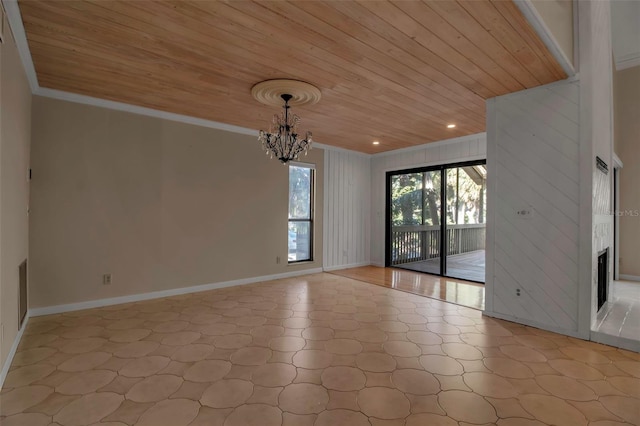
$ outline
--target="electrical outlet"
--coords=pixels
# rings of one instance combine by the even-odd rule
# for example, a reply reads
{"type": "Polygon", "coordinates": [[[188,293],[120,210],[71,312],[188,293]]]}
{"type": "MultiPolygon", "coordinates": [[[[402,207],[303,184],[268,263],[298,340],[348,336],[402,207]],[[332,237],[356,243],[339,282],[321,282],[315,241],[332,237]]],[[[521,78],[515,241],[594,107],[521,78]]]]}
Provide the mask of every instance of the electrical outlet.
{"type": "Polygon", "coordinates": [[[521,295],[521,291],[520,289],[516,289],[516,296],[520,296],[521,295]]]}
{"type": "Polygon", "coordinates": [[[112,275],[109,273],[103,275],[103,285],[110,285],[112,282],[112,275]]]}

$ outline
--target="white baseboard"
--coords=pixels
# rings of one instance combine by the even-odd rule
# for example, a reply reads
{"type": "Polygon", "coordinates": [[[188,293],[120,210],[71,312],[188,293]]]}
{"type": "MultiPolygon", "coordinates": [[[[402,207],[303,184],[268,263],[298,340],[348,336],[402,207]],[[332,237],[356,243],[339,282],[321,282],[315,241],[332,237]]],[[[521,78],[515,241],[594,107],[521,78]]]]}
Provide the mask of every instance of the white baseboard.
{"type": "Polygon", "coordinates": [[[327,272],[339,270],[351,268],[366,266],[370,266],[372,262],[366,262],[354,263],[350,264],[334,266],[325,267],[322,269],[327,272]]]}
{"type": "Polygon", "coordinates": [[[385,267],[385,265],[382,261],[382,263],[378,262],[371,262],[372,267],[373,266],[380,267],[385,267]]]}
{"type": "Polygon", "coordinates": [[[0,389],[2,389],[6,377],[9,369],[11,365],[21,339],[25,329],[26,329],[30,316],[29,310],[26,315],[23,323],[21,328],[18,332],[16,336],[3,366],[0,372],[0,389]]]}
{"type": "Polygon", "coordinates": [[[500,313],[484,310],[483,315],[508,321],[517,323],[552,332],[577,338],[585,340],[589,340],[589,335],[581,335],[577,330],[572,330],[556,327],[530,320],[500,313]]]}
{"type": "Polygon", "coordinates": [[[625,274],[619,274],[619,280],[634,281],[640,281],[640,276],[629,275],[625,274]]]}
{"type": "Polygon", "coordinates": [[[255,277],[201,285],[144,293],[110,298],[100,299],[76,303],[43,307],[30,309],[29,313],[31,317],[69,312],[106,306],[174,296],[211,290],[254,283],[317,273],[323,272],[322,268],[310,269],[271,275],[255,277]]]}

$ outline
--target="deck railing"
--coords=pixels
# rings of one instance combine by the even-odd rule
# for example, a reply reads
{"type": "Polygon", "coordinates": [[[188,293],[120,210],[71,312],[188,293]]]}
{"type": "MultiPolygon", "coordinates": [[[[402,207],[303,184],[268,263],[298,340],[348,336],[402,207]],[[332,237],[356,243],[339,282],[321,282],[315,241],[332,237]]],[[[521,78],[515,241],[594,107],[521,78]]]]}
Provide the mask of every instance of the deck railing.
{"type": "MultiPolygon", "coordinates": [[[[441,234],[439,226],[393,226],[391,240],[392,248],[392,257],[391,264],[393,265],[426,260],[440,257],[440,242],[441,234]]],[[[455,255],[485,249],[486,224],[463,224],[461,225],[447,225],[447,241],[446,245],[447,255],[455,255]]]]}

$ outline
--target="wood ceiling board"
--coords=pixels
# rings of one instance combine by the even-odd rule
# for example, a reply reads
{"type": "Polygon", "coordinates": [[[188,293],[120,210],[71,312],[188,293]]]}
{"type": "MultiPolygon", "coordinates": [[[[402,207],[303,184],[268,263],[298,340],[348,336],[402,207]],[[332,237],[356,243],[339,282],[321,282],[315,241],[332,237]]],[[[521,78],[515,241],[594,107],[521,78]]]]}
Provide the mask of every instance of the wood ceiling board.
{"type": "Polygon", "coordinates": [[[256,103],[249,90],[258,81],[271,78],[293,78],[310,82],[322,89],[323,99],[316,105],[294,109],[302,117],[301,130],[310,130],[319,142],[369,153],[379,152],[485,131],[485,99],[565,77],[563,72],[513,3],[483,1],[469,6],[466,2],[254,2],[32,1],[23,0],[19,3],[40,86],[251,128],[267,128],[276,109],[256,103]],[[456,129],[445,129],[451,121],[457,124],[456,129]],[[372,140],[379,140],[381,144],[373,147],[372,140]]]}
{"type": "Polygon", "coordinates": [[[534,87],[541,84],[537,77],[532,74],[530,70],[523,66],[495,37],[480,24],[476,18],[467,12],[462,3],[469,3],[469,1],[464,2],[448,1],[434,1],[428,3],[431,8],[435,10],[438,14],[459,30],[463,35],[474,43],[479,50],[488,56],[494,58],[517,80],[526,88],[534,87]]]}
{"type": "Polygon", "coordinates": [[[545,84],[555,81],[554,74],[550,72],[543,60],[534,51],[513,27],[504,17],[495,6],[495,2],[491,2],[488,0],[460,1],[461,6],[478,21],[494,38],[500,42],[511,55],[517,59],[520,64],[531,72],[541,83],[545,84]]]}
{"type": "MultiPolygon", "coordinates": [[[[417,112],[424,113],[430,113],[431,104],[427,105],[422,105],[417,112]]],[[[409,97],[414,96],[414,98],[422,100],[418,97],[414,95],[417,95],[409,89],[409,91],[405,90],[403,94],[409,96],[409,97]]],[[[482,117],[480,120],[476,120],[476,123],[482,127],[479,128],[484,128],[484,121],[482,117]]],[[[389,93],[394,97],[402,98],[403,97],[395,93],[388,91],[386,92],[389,93]]],[[[445,117],[441,118],[441,120],[446,120],[450,118],[449,114],[445,117]]],[[[405,109],[408,105],[407,99],[405,101],[401,102],[405,105],[405,109]]],[[[379,92],[386,89],[382,88],[382,89],[379,88],[374,91],[379,92]]],[[[371,82],[371,87],[376,87],[375,82],[371,82]]],[[[270,23],[263,23],[262,25],[270,26],[270,23]]],[[[261,16],[261,14],[256,12],[257,16],[261,16]]],[[[443,109],[437,105],[436,104],[436,108],[443,109]]],[[[325,58],[317,58],[322,61],[325,58]]],[[[348,65],[348,60],[344,62],[348,65]]],[[[251,21],[252,23],[255,21],[251,21]]],[[[442,121],[439,122],[442,123],[442,121]]]]}
{"type": "MultiPolygon", "coordinates": [[[[321,127],[322,122],[326,123],[327,119],[332,119],[332,115],[339,113],[329,108],[323,116],[321,111],[307,111],[303,108],[296,108],[295,112],[300,114],[303,118],[302,126],[303,130],[317,128],[322,130],[318,132],[314,131],[315,139],[322,141],[329,137],[339,138],[340,134],[333,134],[337,131],[342,131],[354,128],[362,129],[361,134],[371,141],[379,137],[379,134],[383,133],[385,124],[378,122],[374,123],[369,127],[364,127],[362,123],[367,122],[368,117],[362,117],[362,121],[358,122],[351,120],[345,122],[345,119],[334,120],[332,128],[321,127]]],[[[164,95],[164,86],[157,82],[156,90],[137,93],[141,83],[131,82],[130,79],[116,78],[118,86],[114,93],[121,92],[134,95],[130,98],[123,99],[129,103],[130,99],[142,99],[137,103],[146,107],[159,106],[164,109],[172,105],[173,99],[164,95]]],[[[101,71],[99,67],[89,69],[96,72],[74,74],[71,79],[66,81],[52,80],[56,85],[60,85],[67,90],[69,82],[87,85],[87,92],[92,87],[102,87],[101,91],[87,93],[91,96],[114,100],[119,100],[110,89],[91,79],[101,71]]],[[[405,130],[399,130],[392,139],[383,141],[385,146],[400,147],[404,145],[404,140],[422,137],[420,133],[405,131],[411,127],[405,125],[405,130]],[[396,139],[399,143],[394,143],[396,139]]],[[[184,107],[189,116],[202,117],[201,111],[217,111],[225,106],[209,105],[206,100],[202,103],[188,102],[184,107]]],[[[256,108],[255,120],[255,127],[265,127],[269,123],[273,112],[278,112],[268,107],[262,106],[256,108]]],[[[455,133],[443,131],[440,137],[445,138],[455,136],[455,133]]],[[[49,83],[50,74],[46,73],[45,77],[49,83]]],[[[229,124],[242,124],[238,121],[234,121],[229,124]]],[[[424,132],[430,131],[427,127],[424,132]]],[[[74,66],[70,62],[69,67],[74,66]]],[[[351,146],[355,145],[347,142],[351,146]]]]}
{"type": "MultiPolygon", "coordinates": [[[[390,62],[389,51],[393,45],[372,31],[360,26],[360,22],[367,21],[363,16],[367,9],[362,9],[348,20],[346,15],[339,14],[339,10],[347,6],[358,6],[353,2],[345,3],[337,2],[323,8],[319,6],[323,4],[319,2],[296,2],[290,5],[284,2],[270,3],[264,2],[260,4],[282,14],[288,13],[296,22],[301,22],[312,30],[331,36],[336,46],[347,45],[347,50],[343,53],[343,57],[353,51],[361,52],[362,56],[361,63],[365,68],[376,74],[371,77],[376,81],[383,77],[400,83],[405,77],[429,90],[425,95],[434,96],[439,103],[445,106],[455,105],[466,107],[470,103],[480,106],[484,105],[483,99],[476,95],[470,93],[461,85],[446,75],[432,68],[428,61],[421,62],[417,67],[414,62],[412,67],[407,65],[413,58],[406,54],[399,58],[394,56],[390,62]],[[315,6],[314,11],[320,17],[316,18],[311,14],[298,9],[315,6]],[[362,27],[365,31],[353,32],[362,27]]],[[[370,26],[378,32],[382,32],[379,24],[370,26]]]]}
{"type": "MultiPolygon", "coordinates": [[[[256,78],[264,72],[254,72],[249,68],[238,68],[238,61],[228,62],[223,59],[225,55],[229,56],[238,51],[237,47],[212,39],[193,41],[193,33],[188,29],[183,29],[182,33],[191,33],[189,39],[179,37],[180,33],[173,33],[165,28],[148,25],[141,21],[130,19],[129,17],[112,13],[113,22],[99,20],[99,16],[88,9],[82,12],[88,18],[83,20],[76,19],[73,28],[66,28],[75,35],[75,39],[69,42],[68,48],[75,49],[77,43],[86,42],[88,47],[98,55],[106,51],[108,56],[121,57],[125,63],[135,62],[135,66],[142,66],[145,62],[136,62],[135,59],[144,59],[145,55],[154,56],[146,62],[153,66],[164,57],[167,63],[172,64],[177,68],[196,67],[205,75],[217,72],[221,74],[229,74],[229,69],[234,69],[234,74],[249,74],[256,78]],[[160,44],[155,40],[161,40],[162,36],[172,38],[171,43],[160,44]],[[129,44],[123,44],[123,39],[128,40],[129,44]],[[117,27],[117,31],[107,31],[117,27]]],[[[52,9],[36,18],[37,11],[28,17],[28,23],[35,25],[40,24],[41,28],[34,28],[34,32],[43,32],[57,9],[52,9]]],[[[46,35],[53,39],[63,36],[64,26],[56,26],[53,32],[46,35]]],[[[258,58],[254,56],[235,55],[253,63],[258,58]]],[[[76,18],[75,16],[60,15],[60,20],[76,18]]],[[[281,74],[275,67],[271,72],[281,74]]],[[[261,64],[261,69],[265,68],[266,64],[261,64]]],[[[237,53],[244,53],[243,49],[237,53]]]]}
{"type": "Polygon", "coordinates": [[[392,3],[410,16],[421,16],[425,20],[420,23],[424,26],[418,29],[415,36],[417,41],[427,38],[422,44],[428,45],[429,33],[441,39],[448,48],[447,60],[454,64],[462,71],[467,73],[483,83],[489,93],[484,98],[507,92],[522,90],[524,87],[518,82],[495,61],[490,57],[484,54],[469,40],[425,3],[418,1],[402,1],[392,3]]]}
{"type": "MultiPolygon", "coordinates": [[[[63,51],[56,52],[58,59],[67,61],[59,67],[63,69],[72,68],[67,72],[73,76],[72,81],[76,81],[80,84],[85,85],[84,79],[89,77],[94,78],[102,73],[103,75],[102,65],[106,66],[110,63],[102,58],[103,63],[98,63],[96,67],[86,65],[83,70],[75,70],[73,61],[67,57],[68,53],[63,51]]],[[[131,81],[133,78],[124,78],[121,70],[118,71],[110,71],[108,77],[112,78],[116,76],[111,85],[104,85],[96,84],[96,86],[104,90],[116,85],[122,88],[129,96],[133,93],[136,93],[144,83],[145,75],[135,81],[131,81]]],[[[302,115],[306,121],[310,121],[315,114],[324,112],[329,116],[334,115],[341,116],[341,109],[343,109],[343,103],[335,102],[340,107],[329,107],[329,103],[321,107],[319,111],[310,106],[313,111],[306,112],[302,115]]],[[[150,99],[157,98],[160,103],[160,94],[166,94],[165,87],[175,81],[171,79],[167,79],[160,81],[156,78],[153,82],[152,91],[147,91],[150,99]]],[[[257,127],[266,123],[274,110],[260,105],[255,110],[261,112],[256,114],[257,127]]],[[[352,114],[354,118],[361,115],[361,121],[356,123],[352,121],[345,124],[352,126],[357,125],[362,128],[363,124],[369,121],[366,114],[352,114]]],[[[410,128],[411,123],[407,117],[399,115],[393,119],[404,125],[405,130],[410,128]]],[[[237,100],[232,97],[228,99],[228,104],[221,107],[227,109],[233,107],[241,108],[243,104],[237,104],[237,100]]],[[[196,89],[192,86],[175,84],[176,88],[181,90],[185,93],[196,89]]],[[[45,76],[56,75],[57,69],[50,71],[48,68],[52,66],[58,67],[58,65],[47,64],[47,68],[43,72],[45,76]]],[[[97,92],[90,93],[92,96],[101,95],[110,99],[114,99],[113,94],[107,95],[108,91],[97,92]]],[[[345,120],[342,118],[334,122],[335,125],[339,125],[345,120]]],[[[382,123],[374,123],[372,129],[378,126],[382,126],[382,123]]],[[[93,85],[93,81],[84,89],[88,90],[93,85]]],[[[40,49],[38,43],[33,44],[36,50],[40,49]]],[[[419,136],[408,132],[404,132],[406,135],[419,136]]],[[[196,94],[205,86],[200,85],[196,94]]],[[[146,101],[144,106],[149,106],[150,100],[146,101]]],[[[210,105],[208,109],[213,109],[216,105],[210,105]]],[[[325,93],[325,98],[330,99],[329,95],[325,93]]],[[[297,107],[296,112],[300,112],[301,109],[297,107]]],[[[146,94],[144,90],[140,95],[146,94]]],[[[352,101],[347,98],[347,102],[352,101]]],[[[190,101],[190,106],[194,103],[190,101]]],[[[344,117],[349,117],[345,113],[344,117]]],[[[206,101],[210,100],[207,96],[206,101]]],[[[43,80],[48,82],[48,79],[43,80]]]]}
{"type": "Polygon", "coordinates": [[[454,79],[465,89],[477,95],[482,99],[495,96],[499,93],[505,92],[505,88],[500,85],[496,80],[479,70],[473,63],[453,49],[427,29],[419,22],[400,8],[391,3],[371,2],[364,1],[359,4],[368,11],[371,16],[366,22],[375,27],[400,46],[415,45],[415,55],[423,58],[437,70],[441,76],[437,82],[447,86],[451,84],[448,80],[454,79]]]}
{"type": "Polygon", "coordinates": [[[527,21],[513,1],[491,0],[494,6],[503,16],[507,21],[511,23],[512,28],[523,38],[528,45],[546,65],[556,79],[565,79],[567,76],[561,66],[553,57],[542,41],[538,36],[533,28],[527,21]]]}
{"type": "MultiPolygon", "coordinates": [[[[440,120],[449,120],[452,108],[457,109],[467,120],[474,120],[479,124],[484,125],[484,118],[473,113],[467,114],[462,99],[458,104],[446,98],[451,95],[451,91],[445,90],[445,95],[437,93],[425,86],[412,81],[403,73],[389,68],[398,64],[394,61],[387,61],[387,67],[380,61],[373,60],[362,54],[362,45],[349,49],[345,48],[341,40],[332,40],[326,49],[315,49],[315,54],[318,61],[323,62],[334,62],[366,79],[372,93],[382,90],[406,100],[407,103],[415,103],[420,106],[422,111],[440,120]],[[353,52],[358,52],[356,57],[353,52]]],[[[281,31],[286,32],[288,27],[293,26],[298,40],[312,40],[317,32],[296,23],[303,22],[308,26],[310,17],[302,15],[297,18],[293,24],[284,22],[277,13],[272,13],[267,10],[260,10],[245,7],[250,3],[242,2],[233,2],[232,6],[237,8],[241,4],[245,8],[244,12],[252,15],[256,23],[260,22],[263,30],[278,31],[278,26],[282,25],[281,31]]],[[[283,2],[260,2],[260,5],[280,8],[287,4],[283,2]]],[[[212,7],[216,4],[206,3],[198,3],[199,7],[212,7]]],[[[295,15],[295,8],[286,8],[291,14],[295,15]]],[[[329,32],[329,28],[322,28],[323,34],[329,32]]],[[[308,46],[304,46],[300,49],[312,48],[311,41],[308,46]]],[[[228,19],[233,19],[235,14],[227,14],[228,19]]],[[[354,93],[354,97],[362,94],[354,93]]]]}
{"type": "MultiPolygon", "coordinates": [[[[171,78],[175,78],[175,75],[171,77],[171,78]]],[[[422,132],[422,134],[423,136],[425,132],[422,132]]]]}

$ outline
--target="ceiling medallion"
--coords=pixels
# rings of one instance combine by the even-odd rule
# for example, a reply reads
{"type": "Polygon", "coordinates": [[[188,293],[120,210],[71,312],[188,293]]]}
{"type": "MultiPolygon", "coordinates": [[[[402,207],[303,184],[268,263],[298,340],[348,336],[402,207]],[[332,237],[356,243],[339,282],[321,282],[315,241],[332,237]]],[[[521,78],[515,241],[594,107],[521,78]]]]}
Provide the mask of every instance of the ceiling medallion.
{"type": "Polygon", "coordinates": [[[301,118],[289,111],[291,106],[310,105],[317,103],[320,99],[321,93],[317,87],[305,82],[294,80],[279,79],[263,81],[253,86],[251,92],[254,98],[264,104],[272,106],[282,105],[283,113],[274,115],[269,132],[260,130],[258,139],[262,144],[264,150],[271,158],[276,157],[284,164],[297,159],[300,153],[307,154],[312,145],[312,133],[307,131],[305,139],[299,139],[297,127],[301,118]]]}

